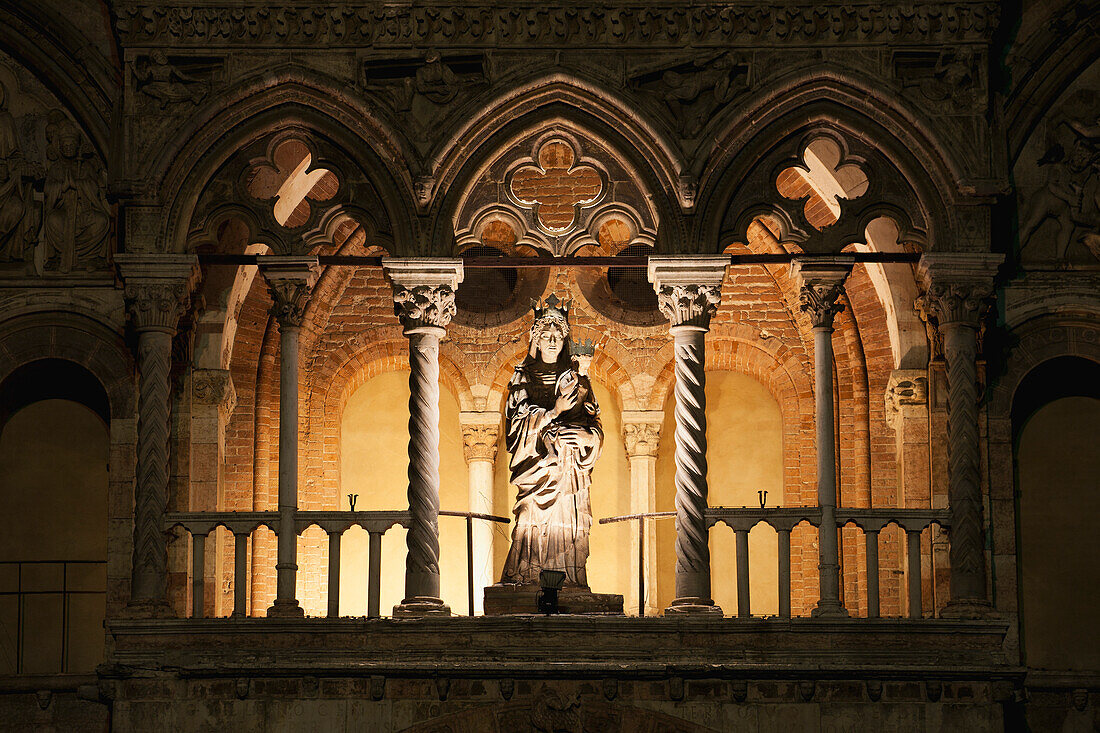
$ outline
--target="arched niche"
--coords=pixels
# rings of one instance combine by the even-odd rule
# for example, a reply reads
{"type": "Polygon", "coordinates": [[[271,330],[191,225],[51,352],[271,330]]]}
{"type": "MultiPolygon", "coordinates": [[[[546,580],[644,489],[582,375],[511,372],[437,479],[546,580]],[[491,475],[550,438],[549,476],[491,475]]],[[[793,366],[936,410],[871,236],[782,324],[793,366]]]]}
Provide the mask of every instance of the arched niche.
{"type": "Polygon", "coordinates": [[[10,645],[0,645],[0,668],[7,674],[24,673],[91,672],[104,656],[102,624],[106,612],[110,417],[109,395],[92,372],[73,362],[52,357],[22,364],[0,383],[0,499],[9,515],[17,517],[0,536],[0,583],[5,591],[32,590],[46,593],[22,596],[7,595],[0,599],[0,625],[9,630],[10,645]]]}
{"type": "Polygon", "coordinates": [[[1095,518],[1100,515],[1100,494],[1096,490],[1096,478],[1100,473],[1100,455],[1095,448],[1100,440],[1100,363],[1077,356],[1061,356],[1042,362],[1028,373],[1017,388],[1012,406],[1012,424],[1017,504],[1017,541],[1021,635],[1024,661],[1029,667],[1046,669],[1089,670],[1100,667],[1100,639],[1095,630],[1095,588],[1100,587],[1100,540],[1095,530],[1095,518]]]}

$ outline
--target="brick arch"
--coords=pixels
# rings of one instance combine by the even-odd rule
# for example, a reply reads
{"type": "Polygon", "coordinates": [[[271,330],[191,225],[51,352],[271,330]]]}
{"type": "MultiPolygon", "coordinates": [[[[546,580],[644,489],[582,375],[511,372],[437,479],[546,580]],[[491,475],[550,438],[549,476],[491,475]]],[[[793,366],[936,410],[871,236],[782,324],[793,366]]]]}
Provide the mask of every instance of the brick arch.
{"type": "Polygon", "coordinates": [[[0,322],[0,383],[22,365],[49,358],[71,362],[85,369],[99,381],[107,395],[109,408],[109,445],[108,524],[128,528],[108,543],[107,604],[108,618],[121,612],[129,597],[133,548],[133,490],[136,473],[137,435],[136,425],[137,393],[135,364],[119,333],[97,321],[74,313],[51,312],[21,316],[0,322]]]}

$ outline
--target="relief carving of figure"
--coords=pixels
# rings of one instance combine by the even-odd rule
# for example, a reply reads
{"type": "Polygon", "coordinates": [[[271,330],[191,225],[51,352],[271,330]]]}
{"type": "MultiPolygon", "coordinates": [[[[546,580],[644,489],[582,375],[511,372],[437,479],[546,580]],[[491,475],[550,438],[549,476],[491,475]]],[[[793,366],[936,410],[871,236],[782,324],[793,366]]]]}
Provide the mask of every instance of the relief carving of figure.
{"type": "Polygon", "coordinates": [[[135,77],[137,81],[137,89],[157,102],[162,110],[174,103],[187,102],[197,105],[204,97],[209,87],[202,79],[188,73],[177,65],[171,64],[163,50],[153,50],[148,57],[139,57],[133,67],[135,77]]]}
{"type": "Polygon", "coordinates": [[[0,261],[8,261],[23,258],[24,245],[28,238],[27,195],[22,179],[23,158],[18,143],[14,118],[7,110],[6,90],[0,84],[0,261]]]}
{"type": "Polygon", "coordinates": [[[48,125],[46,133],[51,161],[45,178],[44,191],[45,199],[43,232],[45,245],[43,259],[47,262],[57,258],[60,272],[69,273],[77,262],[88,262],[88,269],[93,269],[99,260],[105,257],[109,222],[109,209],[104,196],[104,172],[95,159],[81,155],[81,136],[77,127],[63,115],[57,113],[48,125]]]}
{"type": "Polygon", "coordinates": [[[506,442],[510,457],[511,481],[518,489],[511,547],[504,566],[501,583],[538,586],[541,569],[559,570],[566,574],[565,585],[587,589],[586,564],[589,552],[589,532],[592,519],[589,493],[592,469],[602,450],[603,434],[599,418],[599,408],[581,361],[573,355],[569,335],[568,304],[551,295],[543,307],[536,306],[528,355],[516,368],[509,387],[506,409],[506,442]]]}
{"type": "Polygon", "coordinates": [[[1081,242],[1096,257],[1100,260],[1100,143],[1100,125],[1085,125],[1071,119],[1063,124],[1072,132],[1073,138],[1068,154],[1061,143],[1054,143],[1037,163],[1046,169],[1046,183],[1025,203],[1020,232],[1021,247],[1026,247],[1039,227],[1050,218],[1058,224],[1058,232],[1055,242],[1055,258],[1065,265],[1069,248],[1075,240],[1081,242]]]}

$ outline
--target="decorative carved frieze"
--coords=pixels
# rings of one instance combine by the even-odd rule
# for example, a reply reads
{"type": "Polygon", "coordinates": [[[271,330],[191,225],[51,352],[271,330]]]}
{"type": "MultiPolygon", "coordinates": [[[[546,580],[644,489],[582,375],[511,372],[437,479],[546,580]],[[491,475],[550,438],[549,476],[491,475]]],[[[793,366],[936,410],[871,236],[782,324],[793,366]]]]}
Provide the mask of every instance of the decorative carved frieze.
{"type": "Polygon", "coordinates": [[[988,41],[999,20],[999,5],[991,2],[945,2],[902,5],[881,2],[835,5],[810,4],[753,6],[704,3],[589,7],[561,4],[547,5],[534,3],[461,6],[430,3],[412,5],[344,4],[279,7],[264,3],[210,5],[193,1],[170,7],[148,2],[118,3],[114,8],[117,31],[124,45],[250,46],[407,47],[487,46],[508,47],[591,45],[618,47],[726,47],[736,43],[770,44],[815,42],[832,44],[988,41]]]}

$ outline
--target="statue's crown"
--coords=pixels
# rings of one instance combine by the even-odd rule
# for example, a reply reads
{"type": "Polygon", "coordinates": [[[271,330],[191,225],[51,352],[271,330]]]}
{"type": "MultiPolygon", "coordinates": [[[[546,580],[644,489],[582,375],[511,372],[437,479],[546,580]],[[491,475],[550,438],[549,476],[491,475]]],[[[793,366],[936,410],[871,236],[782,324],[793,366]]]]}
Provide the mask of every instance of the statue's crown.
{"type": "Polygon", "coordinates": [[[562,301],[553,292],[546,300],[544,304],[537,301],[532,301],[534,315],[536,322],[548,317],[563,321],[564,323],[568,324],[569,317],[570,301],[562,301]]]}

